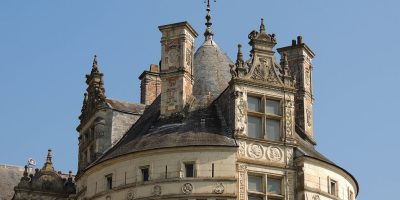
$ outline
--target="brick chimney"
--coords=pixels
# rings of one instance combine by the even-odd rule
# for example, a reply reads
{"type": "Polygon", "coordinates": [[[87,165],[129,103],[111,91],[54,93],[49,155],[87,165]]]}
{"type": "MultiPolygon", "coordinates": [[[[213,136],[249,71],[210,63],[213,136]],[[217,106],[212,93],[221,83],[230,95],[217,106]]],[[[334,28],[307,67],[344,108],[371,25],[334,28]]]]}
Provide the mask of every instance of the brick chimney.
{"type": "Polygon", "coordinates": [[[161,68],[160,72],[161,84],[161,106],[160,111],[161,117],[167,117],[173,115],[179,115],[183,114],[183,110],[192,97],[193,79],[193,69],[194,41],[198,34],[197,33],[188,22],[182,22],[160,26],[158,27],[162,34],[161,43],[161,68]]]}
{"type": "Polygon", "coordinates": [[[141,86],[140,84],[141,90],[141,104],[150,105],[157,97],[161,92],[161,81],[159,73],[159,66],[155,64],[151,64],[150,67],[149,71],[145,71],[138,77],[141,81],[141,86]]]}

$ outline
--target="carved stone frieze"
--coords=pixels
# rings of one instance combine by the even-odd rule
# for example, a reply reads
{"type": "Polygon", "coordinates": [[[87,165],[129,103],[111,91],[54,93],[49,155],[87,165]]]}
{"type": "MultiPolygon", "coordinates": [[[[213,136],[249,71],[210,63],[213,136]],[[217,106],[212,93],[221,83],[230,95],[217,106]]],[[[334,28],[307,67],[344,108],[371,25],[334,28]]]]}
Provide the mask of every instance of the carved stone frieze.
{"type": "Polygon", "coordinates": [[[274,162],[281,161],[283,156],[282,150],[278,147],[272,146],[268,148],[267,152],[267,156],[269,160],[274,162]]]}
{"type": "Polygon", "coordinates": [[[293,149],[291,148],[287,148],[286,151],[286,160],[288,165],[291,165],[293,162],[293,149]]]}
{"type": "Polygon", "coordinates": [[[260,65],[256,65],[254,69],[253,74],[251,76],[252,79],[260,81],[265,81],[265,74],[264,67],[260,65]]]}
{"type": "Polygon", "coordinates": [[[193,185],[190,183],[185,183],[182,187],[182,192],[185,194],[191,194],[193,190],[193,185]]]}
{"type": "Polygon", "coordinates": [[[263,156],[264,150],[262,146],[258,144],[250,144],[248,147],[248,153],[249,157],[257,159],[261,159],[263,156]]]}
{"type": "Polygon", "coordinates": [[[213,190],[213,192],[217,194],[221,194],[224,193],[225,188],[223,184],[222,183],[218,183],[213,190]]]}

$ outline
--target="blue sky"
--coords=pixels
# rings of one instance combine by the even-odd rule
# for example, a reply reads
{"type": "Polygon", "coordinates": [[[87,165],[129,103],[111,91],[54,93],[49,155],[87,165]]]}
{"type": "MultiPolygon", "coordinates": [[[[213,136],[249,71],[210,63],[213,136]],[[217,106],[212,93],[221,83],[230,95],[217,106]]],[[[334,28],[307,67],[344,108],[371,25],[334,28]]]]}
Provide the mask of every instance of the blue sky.
{"type": "MultiPolygon", "coordinates": [[[[41,167],[48,148],[53,148],[55,168],[65,171],[72,169],[76,173],[77,159],[77,133],[75,129],[78,123],[82,100],[86,87],[84,74],[89,74],[93,55],[97,53],[100,68],[104,76],[107,97],[139,102],[139,74],[153,63],[158,63],[160,56],[160,35],[157,26],[181,21],[189,21],[200,34],[196,43],[198,47],[203,40],[205,8],[203,0],[108,1],[104,0],[28,1],[2,0],[0,6],[0,134],[0,163],[24,165],[29,157],[36,159],[41,167]]],[[[231,58],[235,59],[237,43],[244,44],[244,52],[249,50],[247,35],[251,30],[258,29],[261,16],[265,19],[267,31],[275,33],[278,41],[277,47],[287,46],[298,35],[302,35],[304,40],[316,54],[313,73],[315,102],[314,107],[314,130],[318,144],[317,149],[332,160],[352,173],[359,182],[361,190],[358,198],[363,200],[382,199],[395,199],[400,174],[395,172],[399,165],[398,155],[400,151],[398,129],[399,97],[398,82],[400,71],[397,61],[400,44],[400,11],[400,2],[393,0],[367,1],[358,0],[348,1],[292,0],[273,1],[259,0],[219,0],[212,5],[213,27],[216,42],[231,58]]]]}

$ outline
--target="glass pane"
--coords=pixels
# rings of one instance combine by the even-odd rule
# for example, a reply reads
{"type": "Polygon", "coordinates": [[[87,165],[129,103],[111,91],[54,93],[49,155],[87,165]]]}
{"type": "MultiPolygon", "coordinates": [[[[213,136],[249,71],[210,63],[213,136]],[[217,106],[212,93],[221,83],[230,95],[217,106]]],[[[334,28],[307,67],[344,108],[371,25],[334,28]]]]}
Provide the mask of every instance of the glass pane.
{"type": "Polygon", "coordinates": [[[281,181],[280,179],[268,178],[267,181],[267,192],[271,194],[271,193],[274,194],[281,194],[281,181]]]}
{"type": "Polygon", "coordinates": [[[261,102],[260,98],[254,97],[252,97],[248,96],[248,110],[251,111],[259,112],[261,111],[260,108],[261,102]]]}
{"type": "Polygon", "coordinates": [[[260,138],[262,137],[261,130],[261,122],[262,122],[260,117],[258,117],[248,116],[248,136],[254,138],[260,138]]]}
{"type": "Polygon", "coordinates": [[[248,176],[248,190],[251,191],[263,192],[262,185],[262,177],[260,176],[248,176]]]}
{"type": "Polygon", "coordinates": [[[193,164],[185,164],[186,176],[187,177],[194,177],[194,168],[193,164]]]}
{"type": "Polygon", "coordinates": [[[249,196],[248,195],[248,200],[262,200],[262,198],[261,197],[249,196]]]}
{"type": "Polygon", "coordinates": [[[270,100],[266,100],[266,111],[269,115],[270,114],[280,115],[280,102],[278,101],[270,100]]]}
{"type": "Polygon", "coordinates": [[[279,141],[280,139],[280,121],[278,120],[267,119],[266,122],[266,126],[267,136],[269,140],[279,141]]]}

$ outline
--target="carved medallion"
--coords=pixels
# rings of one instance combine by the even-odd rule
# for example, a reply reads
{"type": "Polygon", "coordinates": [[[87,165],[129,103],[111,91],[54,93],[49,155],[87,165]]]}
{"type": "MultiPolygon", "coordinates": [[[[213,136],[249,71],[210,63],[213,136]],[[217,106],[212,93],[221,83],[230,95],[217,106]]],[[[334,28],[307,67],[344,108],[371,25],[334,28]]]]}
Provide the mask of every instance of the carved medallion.
{"type": "Polygon", "coordinates": [[[240,156],[245,156],[245,150],[246,142],[240,141],[239,144],[239,148],[238,152],[240,156]]]}
{"type": "Polygon", "coordinates": [[[134,191],[133,190],[129,190],[127,193],[127,200],[133,200],[135,197],[134,191]]]}
{"type": "Polygon", "coordinates": [[[193,190],[193,187],[191,183],[185,183],[182,187],[182,192],[185,194],[191,194],[193,190]]]}
{"type": "Polygon", "coordinates": [[[155,185],[153,188],[152,194],[155,196],[160,196],[162,192],[162,189],[160,185],[155,185]]]}
{"type": "Polygon", "coordinates": [[[280,161],[282,158],[282,151],[277,147],[270,147],[268,150],[267,157],[268,155],[269,160],[274,161],[280,161]]]}
{"type": "Polygon", "coordinates": [[[224,187],[222,183],[218,183],[215,187],[213,191],[214,193],[218,194],[222,194],[223,193],[225,188],[224,187]]]}
{"type": "Polygon", "coordinates": [[[257,144],[253,144],[249,145],[248,149],[248,153],[251,158],[254,158],[259,159],[263,157],[263,151],[264,151],[261,145],[257,144]]]}

